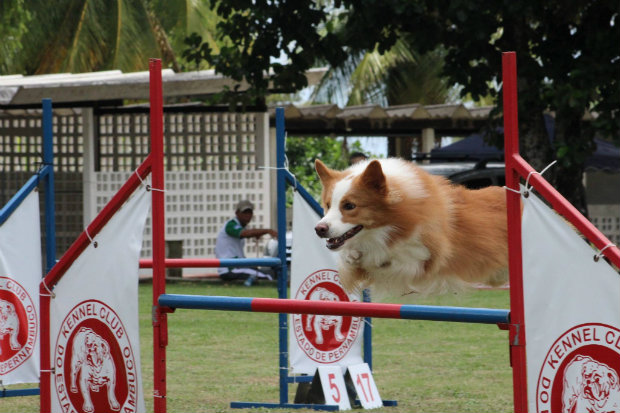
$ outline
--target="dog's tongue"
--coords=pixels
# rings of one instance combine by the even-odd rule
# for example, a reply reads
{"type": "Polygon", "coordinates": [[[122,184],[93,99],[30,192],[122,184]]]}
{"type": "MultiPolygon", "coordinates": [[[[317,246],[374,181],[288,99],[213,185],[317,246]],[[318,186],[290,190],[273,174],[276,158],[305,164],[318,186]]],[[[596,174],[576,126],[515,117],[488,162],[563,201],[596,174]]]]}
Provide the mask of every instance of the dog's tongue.
{"type": "Polygon", "coordinates": [[[329,238],[326,243],[326,247],[329,249],[336,249],[342,246],[345,242],[347,240],[357,234],[364,227],[361,225],[359,225],[346,232],[342,235],[338,237],[333,238],[329,238]]]}
{"type": "Polygon", "coordinates": [[[338,248],[344,244],[345,240],[344,235],[336,238],[332,238],[328,239],[326,243],[326,247],[329,249],[334,249],[338,248]]]}

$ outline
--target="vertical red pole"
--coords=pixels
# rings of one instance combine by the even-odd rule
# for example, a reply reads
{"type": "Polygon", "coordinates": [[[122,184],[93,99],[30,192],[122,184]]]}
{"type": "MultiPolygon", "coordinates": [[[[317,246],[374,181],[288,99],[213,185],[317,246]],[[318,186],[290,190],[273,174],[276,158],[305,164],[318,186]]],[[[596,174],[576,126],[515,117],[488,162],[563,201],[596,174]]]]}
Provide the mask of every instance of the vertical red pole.
{"type": "Polygon", "coordinates": [[[46,290],[43,284],[46,281],[42,281],[40,285],[39,297],[40,317],[40,379],[40,413],[47,413],[51,412],[51,401],[50,397],[51,387],[51,374],[50,351],[50,292],[46,290]]]}
{"type": "MultiPolygon", "coordinates": [[[[509,336],[510,342],[510,354],[513,373],[514,411],[519,413],[528,411],[527,398],[527,385],[523,287],[521,225],[521,209],[520,194],[506,190],[507,204],[508,232],[510,283],[510,303],[511,315],[509,336]]],[[[503,90],[506,180],[507,187],[519,191],[519,175],[515,167],[514,157],[519,155],[518,115],[517,98],[516,57],[515,52],[507,52],[502,54],[503,78],[503,90]]]]}
{"type": "Polygon", "coordinates": [[[163,99],[161,65],[161,59],[151,59],[149,63],[150,77],[150,122],[152,165],[152,226],[153,248],[153,331],[154,383],[154,412],[159,413],[166,413],[166,357],[167,335],[167,315],[159,310],[158,297],[165,292],[165,232],[164,176],[163,135],[163,99]]]}

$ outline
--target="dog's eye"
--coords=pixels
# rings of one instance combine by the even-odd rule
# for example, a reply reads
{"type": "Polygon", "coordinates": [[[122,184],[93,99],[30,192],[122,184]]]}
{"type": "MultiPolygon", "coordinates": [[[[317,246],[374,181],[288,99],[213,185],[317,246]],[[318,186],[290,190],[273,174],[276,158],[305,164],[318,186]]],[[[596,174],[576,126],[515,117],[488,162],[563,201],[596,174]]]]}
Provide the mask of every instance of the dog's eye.
{"type": "Polygon", "coordinates": [[[343,209],[346,210],[352,210],[356,208],[356,205],[350,202],[347,202],[343,204],[343,209]]]}
{"type": "Polygon", "coordinates": [[[329,210],[330,208],[330,203],[326,203],[326,209],[329,210]]]}

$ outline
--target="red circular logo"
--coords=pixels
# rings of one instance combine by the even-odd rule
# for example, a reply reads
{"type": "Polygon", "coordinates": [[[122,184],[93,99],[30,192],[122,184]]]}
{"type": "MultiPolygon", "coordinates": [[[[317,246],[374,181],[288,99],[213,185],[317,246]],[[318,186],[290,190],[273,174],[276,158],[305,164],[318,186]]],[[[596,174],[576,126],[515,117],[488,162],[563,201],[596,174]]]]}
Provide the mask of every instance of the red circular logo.
{"type": "Polygon", "coordinates": [[[6,374],[16,369],[29,359],[34,353],[38,329],[38,317],[35,306],[30,296],[24,287],[14,279],[6,277],[0,277],[0,375],[6,374]]]}
{"type": "Polygon", "coordinates": [[[127,333],[120,319],[114,310],[101,301],[87,300],[74,307],[63,320],[55,347],[54,364],[55,370],[54,374],[56,393],[63,410],[68,411],[65,407],[72,406],[75,411],[84,413],[121,411],[126,412],[135,412],[137,405],[137,367],[127,333]]]}
{"type": "Polygon", "coordinates": [[[612,326],[596,323],[590,323],[573,327],[557,339],[548,352],[539,375],[536,394],[537,412],[597,413],[620,412],[620,330],[612,326]]]}
{"type": "MultiPolygon", "coordinates": [[[[311,360],[321,363],[333,363],[342,359],[349,351],[358,337],[363,320],[359,317],[304,314],[294,314],[292,318],[296,340],[298,345],[311,360]]],[[[307,277],[301,284],[294,299],[327,301],[336,302],[350,302],[349,296],[340,285],[337,271],[325,269],[317,271],[307,277]]]]}

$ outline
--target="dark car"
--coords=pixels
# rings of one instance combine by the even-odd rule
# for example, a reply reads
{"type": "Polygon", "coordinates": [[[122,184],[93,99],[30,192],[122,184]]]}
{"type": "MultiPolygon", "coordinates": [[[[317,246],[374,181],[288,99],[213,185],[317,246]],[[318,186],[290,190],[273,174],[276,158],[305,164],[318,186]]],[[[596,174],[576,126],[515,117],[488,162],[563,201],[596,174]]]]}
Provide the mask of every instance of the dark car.
{"type": "Polygon", "coordinates": [[[490,186],[505,186],[505,171],[503,163],[495,162],[491,163],[481,162],[447,162],[443,163],[435,163],[418,165],[431,174],[444,176],[453,182],[464,186],[470,189],[478,189],[490,186]]]}

